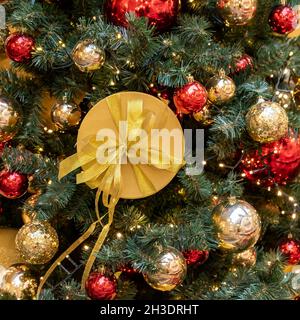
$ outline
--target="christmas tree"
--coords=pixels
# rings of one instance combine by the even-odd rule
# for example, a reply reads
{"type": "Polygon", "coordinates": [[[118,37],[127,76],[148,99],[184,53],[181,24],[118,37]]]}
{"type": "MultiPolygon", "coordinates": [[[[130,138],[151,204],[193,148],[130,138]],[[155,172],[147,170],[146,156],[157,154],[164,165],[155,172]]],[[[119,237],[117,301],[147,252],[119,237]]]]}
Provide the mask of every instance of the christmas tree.
{"type": "Polygon", "coordinates": [[[300,126],[300,7],[297,0],[286,2],[270,0],[138,0],[2,0],[1,11],[0,130],[1,154],[0,189],[0,299],[81,300],[93,299],[98,300],[124,299],[197,300],[293,300],[300,296],[300,224],[299,220],[300,126]],[[171,149],[150,146],[136,132],[147,132],[159,128],[178,132],[171,149]],[[127,120],[126,141],[103,139],[102,130],[108,129],[117,134],[122,130],[120,120],[127,120]],[[144,162],[149,153],[157,155],[157,163],[144,162]],[[186,147],[184,159],[173,150],[181,151],[183,141],[186,147]],[[134,141],[140,146],[133,152],[134,141]]]}

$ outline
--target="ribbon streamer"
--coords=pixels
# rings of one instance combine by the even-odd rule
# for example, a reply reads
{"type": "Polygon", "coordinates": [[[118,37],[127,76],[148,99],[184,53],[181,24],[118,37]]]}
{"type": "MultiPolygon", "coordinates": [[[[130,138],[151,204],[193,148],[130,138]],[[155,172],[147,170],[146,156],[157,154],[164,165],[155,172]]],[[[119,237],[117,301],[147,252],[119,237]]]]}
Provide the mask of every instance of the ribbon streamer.
{"type": "MultiPolygon", "coordinates": [[[[115,208],[120,198],[122,179],[121,172],[122,160],[124,156],[128,158],[128,162],[132,167],[136,176],[140,190],[147,195],[157,191],[152,183],[143,171],[142,166],[130,164],[130,160],[134,160],[135,155],[128,154],[127,150],[134,143],[127,140],[129,134],[134,135],[135,131],[137,136],[140,128],[148,132],[155,127],[155,122],[160,122],[165,121],[163,116],[159,120],[150,112],[146,113],[143,109],[143,100],[133,100],[127,102],[127,112],[126,116],[127,124],[127,131],[124,137],[107,148],[107,143],[105,147],[108,153],[107,161],[104,163],[99,163],[96,158],[97,152],[104,142],[95,136],[87,137],[87,142],[81,151],[67,158],[60,163],[59,180],[81,166],[82,170],[76,177],[76,184],[85,183],[92,189],[97,189],[95,200],[95,208],[97,219],[80,238],[76,241],[63,253],[59,256],[46,273],[42,279],[38,289],[37,296],[38,298],[43,287],[52,273],[61,262],[81,244],[93,234],[97,226],[101,224],[102,228],[100,233],[93,249],[87,261],[83,274],[81,284],[82,290],[85,286],[85,283],[90,273],[96,258],[96,255],[102,247],[109,232],[113,219],[115,208]],[[108,208],[108,212],[101,217],[98,204],[102,193],[102,204],[108,208]],[[108,215],[108,220],[104,227],[102,222],[108,215]],[[124,149],[124,143],[128,147],[124,149]]],[[[145,143],[147,154],[156,153],[158,159],[168,159],[170,163],[163,163],[161,160],[154,164],[149,162],[149,165],[161,169],[177,172],[184,163],[171,155],[165,154],[163,150],[153,150],[145,143]]],[[[111,116],[118,131],[119,131],[119,123],[122,119],[121,110],[121,100],[119,95],[113,95],[106,99],[111,116]]]]}

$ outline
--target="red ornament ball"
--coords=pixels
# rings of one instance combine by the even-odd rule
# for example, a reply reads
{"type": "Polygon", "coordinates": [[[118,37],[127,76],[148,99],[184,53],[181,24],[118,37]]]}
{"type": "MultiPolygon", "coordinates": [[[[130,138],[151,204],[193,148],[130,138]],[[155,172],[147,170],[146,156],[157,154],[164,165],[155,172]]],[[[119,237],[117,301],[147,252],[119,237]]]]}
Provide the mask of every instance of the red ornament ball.
{"type": "Polygon", "coordinates": [[[231,69],[233,69],[232,74],[237,74],[243,72],[247,70],[252,70],[254,67],[253,60],[249,55],[245,54],[239,58],[235,63],[235,66],[231,69]]]}
{"type": "Polygon", "coordinates": [[[244,156],[241,163],[241,168],[245,177],[252,182],[267,187],[275,184],[284,185],[296,176],[300,170],[300,138],[292,134],[291,136],[282,138],[278,141],[262,145],[261,149],[252,151],[244,156]]]}
{"type": "Polygon", "coordinates": [[[138,17],[144,17],[148,18],[150,26],[154,26],[160,31],[164,31],[171,27],[175,24],[179,8],[180,0],[106,0],[106,14],[109,20],[116,25],[127,27],[128,23],[126,17],[126,13],[133,12],[138,17]]]}
{"type": "Polygon", "coordinates": [[[288,5],[278,5],[273,8],[270,14],[269,19],[269,24],[272,30],[277,33],[280,34],[287,34],[295,30],[297,26],[297,17],[296,13],[292,7],[288,5]]]}
{"type": "Polygon", "coordinates": [[[173,98],[174,103],[177,109],[178,113],[187,114],[196,113],[202,110],[206,104],[208,99],[207,91],[203,85],[196,81],[191,81],[182,87],[175,90],[173,98]]]}
{"type": "Polygon", "coordinates": [[[204,264],[207,260],[209,256],[209,251],[205,250],[199,250],[195,249],[193,250],[188,250],[183,252],[183,256],[185,257],[187,265],[200,265],[204,264]]]}
{"type": "Polygon", "coordinates": [[[300,241],[293,239],[288,239],[283,241],[282,241],[279,247],[280,252],[288,259],[288,263],[294,265],[298,264],[300,261],[300,241]]]}
{"type": "Polygon", "coordinates": [[[16,62],[25,62],[31,59],[32,55],[32,53],[35,43],[35,41],[30,35],[21,33],[13,33],[6,39],[5,46],[7,56],[12,60],[16,62]]]}
{"type": "Polygon", "coordinates": [[[12,172],[4,169],[0,173],[0,194],[5,197],[10,199],[14,199],[18,198],[22,196],[26,193],[28,186],[28,181],[27,176],[17,172],[12,172]]]}
{"type": "Polygon", "coordinates": [[[93,300],[112,300],[115,298],[117,289],[117,283],[115,277],[109,277],[97,272],[92,272],[89,276],[86,282],[85,287],[87,295],[93,300]]]}

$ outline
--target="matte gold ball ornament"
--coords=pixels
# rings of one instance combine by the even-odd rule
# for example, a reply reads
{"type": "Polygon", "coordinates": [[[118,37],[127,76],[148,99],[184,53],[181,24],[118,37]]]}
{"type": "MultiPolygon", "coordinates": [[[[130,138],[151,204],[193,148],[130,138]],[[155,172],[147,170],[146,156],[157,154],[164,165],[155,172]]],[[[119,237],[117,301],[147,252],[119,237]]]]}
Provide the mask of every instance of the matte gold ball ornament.
{"type": "Polygon", "coordinates": [[[18,107],[9,99],[5,97],[1,96],[0,99],[0,140],[1,142],[5,142],[10,140],[15,136],[19,129],[22,123],[22,118],[21,113],[18,107]]]}
{"type": "Polygon", "coordinates": [[[40,221],[35,220],[30,223],[24,225],[19,231],[16,237],[16,247],[19,252],[21,256],[27,263],[34,264],[46,264],[53,258],[57,251],[59,246],[59,241],[58,236],[55,230],[48,222],[40,221]]]}
{"type": "Polygon", "coordinates": [[[94,71],[100,69],[104,65],[105,61],[105,51],[98,46],[94,41],[90,39],[86,39],[86,40],[78,42],[73,50],[72,54],[72,58],[76,66],[83,72],[87,72],[94,71]]]}
{"type": "Polygon", "coordinates": [[[242,26],[248,24],[252,20],[255,15],[257,8],[257,0],[218,0],[216,5],[218,10],[224,21],[227,26],[242,26]]]}
{"type": "Polygon", "coordinates": [[[30,300],[35,298],[37,291],[38,286],[38,282],[35,276],[31,272],[28,266],[24,264],[15,264],[7,269],[4,274],[2,281],[1,289],[5,292],[15,297],[19,300],[30,300]]]}
{"type": "Polygon", "coordinates": [[[215,76],[214,76],[210,79],[209,80],[206,86],[207,91],[208,95],[208,99],[214,104],[217,105],[222,105],[230,101],[235,95],[236,90],[236,86],[234,82],[230,77],[226,76],[225,72],[224,70],[220,70],[219,74],[215,76]]]}
{"type": "Polygon", "coordinates": [[[80,122],[82,113],[80,108],[77,104],[70,102],[65,98],[64,98],[62,102],[59,102],[55,104],[52,108],[51,113],[51,117],[53,122],[57,127],[58,129],[62,130],[66,130],[78,125],[80,122]]]}
{"type": "Polygon", "coordinates": [[[260,99],[257,104],[253,105],[249,110],[246,116],[246,127],[248,132],[252,139],[258,142],[263,143],[267,143],[279,140],[280,139],[285,136],[288,131],[288,125],[289,123],[287,114],[284,108],[279,105],[277,102],[267,101],[260,99]]]}
{"type": "Polygon", "coordinates": [[[233,256],[232,263],[235,265],[246,267],[251,267],[255,265],[257,257],[256,250],[254,247],[249,248],[249,249],[236,254],[233,256]]]}
{"type": "Polygon", "coordinates": [[[222,250],[234,252],[238,252],[243,251],[255,245],[260,236],[261,228],[261,220],[255,208],[247,202],[242,200],[238,200],[235,198],[230,198],[217,206],[213,211],[213,219],[215,226],[217,229],[217,237],[219,241],[219,246],[222,250]]]}
{"type": "Polygon", "coordinates": [[[149,273],[143,275],[146,282],[153,288],[160,291],[170,291],[172,290],[182,283],[185,278],[187,269],[186,261],[184,257],[181,252],[176,249],[172,247],[167,247],[162,250],[158,255],[156,259],[156,264],[157,270],[154,274],[149,273]]]}

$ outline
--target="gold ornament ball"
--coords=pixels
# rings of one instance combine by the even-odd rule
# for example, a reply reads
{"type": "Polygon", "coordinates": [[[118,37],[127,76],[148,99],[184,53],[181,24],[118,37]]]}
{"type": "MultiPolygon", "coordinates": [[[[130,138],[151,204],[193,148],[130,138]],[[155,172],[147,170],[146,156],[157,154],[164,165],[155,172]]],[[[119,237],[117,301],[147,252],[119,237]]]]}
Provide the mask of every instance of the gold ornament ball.
{"type": "Polygon", "coordinates": [[[38,193],[31,196],[26,200],[24,204],[24,208],[22,210],[22,215],[21,213],[22,220],[24,224],[30,223],[35,219],[36,215],[36,213],[26,209],[25,207],[29,207],[33,208],[36,204],[40,195],[39,193],[38,193]]]}
{"type": "Polygon", "coordinates": [[[72,58],[75,64],[81,71],[86,72],[97,70],[99,69],[104,65],[105,61],[105,51],[103,50],[92,40],[87,39],[83,41],[79,41],[75,47],[72,53],[72,58]]]}
{"type": "Polygon", "coordinates": [[[182,283],[185,278],[187,268],[186,261],[182,254],[176,249],[171,247],[167,247],[161,251],[156,259],[157,271],[154,273],[144,274],[144,278],[147,283],[153,288],[160,291],[171,291],[177,286],[182,283]]]}
{"type": "Polygon", "coordinates": [[[211,114],[210,109],[208,105],[206,105],[201,111],[193,114],[194,119],[198,122],[205,126],[208,126],[212,124],[213,122],[213,118],[211,114]]]}
{"type": "Polygon", "coordinates": [[[5,292],[15,297],[19,300],[25,300],[34,299],[37,293],[38,283],[37,279],[33,275],[27,265],[21,264],[15,264],[6,270],[2,280],[2,285],[1,289],[5,292]]]}
{"type": "Polygon", "coordinates": [[[61,130],[66,130],[79,124],[81,119],[81,110],[79,106],[77,104],[65,101],[61,102],[63,103],[57,103],[52,107],[51,114],[52,120],[55,125],[61,130]]]}
{"type": "Polygon", "coordinates": [[[34,221],[24,225],[19,231],[16,237],[16,247],[19,252],[21,256],[27,263],[34,264],[44,264],[49,262],[54,256],[58,250],[59,242],[58,236],[55,230],[48,222],[40,221],[34,221]]]}
{"type": "Polygon", "coordinates": [[[257,0],[218,0],[217,4],[217,8],[224,21],[227,26],[240,26],[248,24],[252,19],[255,15],[257,8],[257,0]]]}
{"type": "Polygon", "coordinates": [[[233,258],[232,262],[233,264],[245,267],[251,267],[255,265],[257,257],[256,250],[254,247],[252,247],[247,250],[241,252],[234,255],[233,258]]]}
{"type": "Polygon", "coordinates": [[[234,96],[236,91],[236,87],[234,82],[230,77],[226,76],[224,71],[220,71],[218,75],[215,76],[210,79],[209,80],[206,86],[207,91],[208,95],[208,99],[214,104],[217,105],[221,105],[226,103],[230,101],[234,96]]]}
{"type": "Polygon", "coordinates": [[[18,107],[10,100],[4,96],[0,97],[0,142],[5,142],[10,140],[15,136],[19,129],[21,125],[22,119],[21,114],[18,107]]]}
{"type": "Polygon", "coordinates": [[[14,264],[23,262],[23,261],[19,253],[16,249],[15,244],[15,239],[18,232],[18,230],[17,229],[5,228],[0,228],[0,265],[6,268],[14,264]]]}
{"type": "Polygon", "coordinates": [[[246,124],[247,130],[252,139],[258,142],[263,143],[267,143],[271,142],[276,141],[285,136],[288,130],[288,117],[285,109],[281,107],[278,103],[270,101],[266,101],[260,100],[257,104],[253,105],[249,110],[246,116],[246,124]]]}
{"type": "Polygon", "coordinates": [[[218,205],[213,211],[213,220],[217,230],[217,235],[220,248],[227,251],[236,252],[243,251],[255,245],[260,236],[261,228],[261,222],[260,217],[254,207],[245,201],[232,198],[230,198],[218,205]]]}

